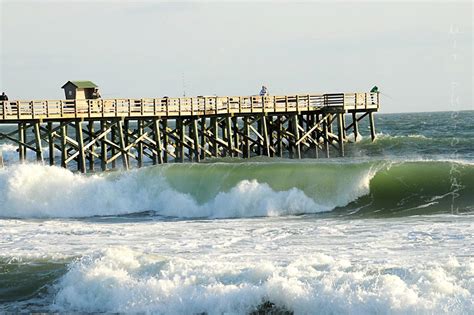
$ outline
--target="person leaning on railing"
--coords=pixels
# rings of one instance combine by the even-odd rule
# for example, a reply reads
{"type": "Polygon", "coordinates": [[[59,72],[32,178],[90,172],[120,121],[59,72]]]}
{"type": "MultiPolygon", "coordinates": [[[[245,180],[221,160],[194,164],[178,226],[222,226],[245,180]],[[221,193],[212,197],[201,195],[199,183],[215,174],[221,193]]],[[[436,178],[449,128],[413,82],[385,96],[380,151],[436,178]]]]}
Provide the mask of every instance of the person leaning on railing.
{"type": "Polygon", "coordinates": [[[371,96],[371,104],[375,104],[374,99],[374,93],[378,93],[380,92],[377,86],[375,86],[370,90],[371,96]]]}
{"type": "Polygon", "coordinates": [[[4,93],[6,92],[2,92],[2,94],[0,96],[0,101],[8,101],[8,96],[4,93]]]}

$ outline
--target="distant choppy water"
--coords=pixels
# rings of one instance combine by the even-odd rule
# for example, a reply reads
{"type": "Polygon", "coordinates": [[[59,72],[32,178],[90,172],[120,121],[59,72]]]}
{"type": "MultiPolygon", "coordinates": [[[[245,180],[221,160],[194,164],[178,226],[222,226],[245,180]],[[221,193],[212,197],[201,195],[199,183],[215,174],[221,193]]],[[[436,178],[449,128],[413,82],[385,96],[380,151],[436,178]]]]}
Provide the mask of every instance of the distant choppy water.
{"type": "Polygon", "coordinates": [[[363,141],[347,145],[347,158],[294,160],[276,159],[231,160],[198,164],[172,164],[129,171],[85,176],[72,173],[63,169],[32,164],[18,165],[11,163],[17,153],[11,145],[3,144],[3,154],[10,166],[0,171],[0,312],[18,311],[75,312],[144,312],[170,314],[243,314],[272,309],[298,314],[395,314],[418,313],[468,314],[474,311],[474,111],[455,113],[390,114],[376,116],[378,137],[375,143],[370,143],[367,127],[361,126],[363,141]]]}

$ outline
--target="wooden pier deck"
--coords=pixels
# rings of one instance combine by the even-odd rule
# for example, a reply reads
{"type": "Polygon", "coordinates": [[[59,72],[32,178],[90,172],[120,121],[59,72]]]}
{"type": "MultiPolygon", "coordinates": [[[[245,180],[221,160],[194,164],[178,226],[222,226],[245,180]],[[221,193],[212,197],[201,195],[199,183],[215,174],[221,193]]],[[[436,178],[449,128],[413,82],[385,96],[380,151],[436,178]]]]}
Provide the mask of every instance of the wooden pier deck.
{"type": "Polygon", "coordinates": [[[59,100],[0,101],[0,139],[5,139],[18,145],[19,161],[26,161],[27,150],[34,151],[37,161],[44,162],[44,149],[48,148],[49,165],[74,166],[81,172],[92,171],[99,166],[103,170],[116,167],[116,159],[121,158],[124,168],[130,168],[135,160],[136,166],[141,167],[147,157],[154,164],[170,162],[199,161],[208,157],[240,157],[247,158],[258,155],[298,158],[307,157],[319,157],[322,152],[327,158],[332,150],[344,156],[344,143],[348,141],[347,132],[353,131],[357,141],[359,121],[366,117],[370,120],[371,136],[375,139],[373,113],[378,111],[380,104],[379,93],[333,93],[329,94],[306,94],[275,96],[207,96],[174,98],[59,100]],[[346,125],[346,118],[349,114],[350,123],[346,125]],[[12,130],[3,131],[8,124],[12,130]]]}

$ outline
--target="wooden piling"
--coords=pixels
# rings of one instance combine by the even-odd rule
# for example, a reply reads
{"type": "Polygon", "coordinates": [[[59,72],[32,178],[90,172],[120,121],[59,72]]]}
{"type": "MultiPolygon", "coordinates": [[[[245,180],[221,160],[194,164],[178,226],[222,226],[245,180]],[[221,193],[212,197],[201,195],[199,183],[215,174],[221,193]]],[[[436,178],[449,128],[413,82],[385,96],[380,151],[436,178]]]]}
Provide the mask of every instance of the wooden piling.
{"type": "Polygon", "coordinates": [[[156,118],[153,122],[154,134],[154,140],[156,144],[156,155],[154,159],[154,164],[158,163],[159,164],[164,164],[164,159],[163,157],[164,151],[162,142],[161,138],[162,139],[160,127],[160,120],[156,118]]]}
{"type": "Polygon", "coordinates": [[[129,168],[129,162],[128,153],[126,150],[126,144],[125,139],[126,137],[124,132],[124,128],[123,126],[124,122],[121,118],[117,123],[118,130],[118,134],[120,146],[121,153],[122,157],[123,167],[126,170],[130,169],[129,168]]]}
{"type": "MultiPolygon", "coordinates": [[[[91,145],[90,145],[88,150],[91,152],[88,155],[89,169],[92,173],[94,170],[94,166],[95,160],[94,162],[95,149],[95,145],[93,144],[91,145]]],[[[95,138],[95,134],[94,121],[90,121],[88,122],[89,142],[91,142],[95,138]]]]}
{"type": "Polygon", "coordinates": [[[48,155],[49,161],[49,165],[51,166],[55,165],[55,160],[54,151],[55,153],[54,142],[53,124],[52,122],[48,122],[47,124],[48,136],[48,145],[49,157],[48,155]]]}
{"type": "Polygon", "coordinates": [[[343,115],[342,113],[338,113],[337,116],[338,138],[339,150],[340,156],[344,157],[344,130],[343,119],[343,115]]]}
{"type": "MultiPolygon", "coordinates": [[[[107,145],[106,141],[101,141],[100,143],[101,163],[101,170],[106,172],[107,168],[108,157],[107,152],[107,145]]],[[[106,121],[100,121],[100,133],[102,134],[106,132],[106,121]]],[[[105,135],[104,138],[107,139],[107,135],[105,135]]]]}
{"type": "Polygon", "coordinates": [[[19,150],[18,148],[19,156],[19,160],[21,163],[25,161],[26,153],[26,148],[24,144],[25,144],[26,138],[26,123],[18,123],[18,134],[19,150]]]}
{"type": "MultiPolygon", "coordinates": [[[[137,154],[137,163],[138,167],[142,167],[143,165],[143,144],[142,140],[139,140],[136,146],[137,154]]],[[[140,138],[143,136],[144,132],[144,123],[142,119],[139,119],[137,120],[138,138],[140,138]]]]}
{"type": "Polygon", "coordinates": [[[41,136],[40,131],[40,123],[41,122],[38,121],[34,122],[34,130],[36,149],[36,157],[37,161],[43,163],[43,152],[41,136]]]}
{"type": "Polygon", "coordinates": [[[369,115],[370,129],[371,133],[371,137],[372,141],[375,141],[376,138],[375,125],[374,121],[373,112],[370,112],[369,115]]]}
{"type": "Polygon", "coordinates": [[[358,128],[358,123],[357,116],[356,112],[352,112],[353,129],[354,137],[354,142],[357,142],[358,140],[359,133],[358,128]]]}
{"type": "Polygon", "coordinates": [[[78,158],[77,162],[78,170],[82,173],[86,173],[86,162],[84,148],[83,132],[82,127],[82,121],[78,119],[75,123],[76,131],[76,138],[77,144],[78,158]]]}

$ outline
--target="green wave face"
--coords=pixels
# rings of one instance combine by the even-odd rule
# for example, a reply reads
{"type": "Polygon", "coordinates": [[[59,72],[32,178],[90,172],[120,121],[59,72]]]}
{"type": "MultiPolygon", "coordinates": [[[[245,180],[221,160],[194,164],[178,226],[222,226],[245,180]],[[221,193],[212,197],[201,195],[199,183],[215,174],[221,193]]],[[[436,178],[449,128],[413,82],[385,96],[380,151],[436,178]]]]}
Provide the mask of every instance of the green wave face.
{"type": "Polygon", "coordinates": [[[269,163],[233,163],[178,165],[172,165],[166,168],[162,174],[174,189],[189,194],[202,203],[214,198],[218,193],[228,191],[241,180],[254,179],[261,183],[266,183],[275,191],[283,191],[295,188],[300,190],[319,204],[336,207],[336,214],[347,213],[354,215],[383,216],[395,216],[442,213],[462,213],[474,211],[474,165],[443,161],[426,161],[398,162],[378,161],[376,162],[344,163],[287,162],[269,163]]]}
{"type": "Polygon", "coordinates": [[[342,209],[353,211],[358,215],[371,216],[393,216],[416,215],[443,213],[451,213],[456,214],[474,211],[474,166],[452,162],[405,162],[392,165],[378,172],[371,181],[369,194],[360,198],[342,209]]]}
{"type": "Polygon", "coordinates": [[[0,303],[30,299],[47,291],[49,285],[66,273],[68,261],[51,261],[46,259],[42,259],[30,261],[13,261],[4,259],[0,259],[0,303]]]}
{"type": "Polygon", "coordinates": [[[285,191],[295,188],[302,191],[308,196],[320,204],[334,207],[342,206],[363,195],[368,193],[369,181],[376,169],[381,167],[382,163],[355,163],[351,164],[311,162],[292,162],[218,163],[174,165],[167,166],[161,174],[171,186],[175,190],[192,195],[201,204],[210,200],[222,192],[227,192],[243,180],[256,180],[260,183],[267,183],[274,191],[285,191]]]}

